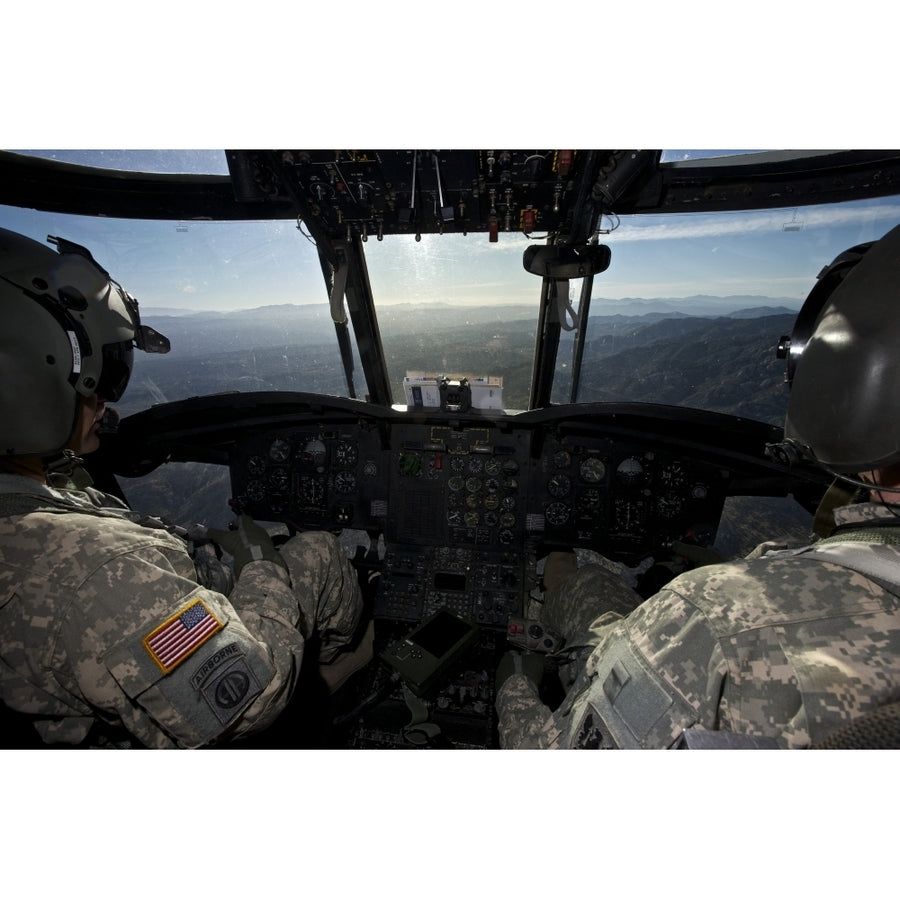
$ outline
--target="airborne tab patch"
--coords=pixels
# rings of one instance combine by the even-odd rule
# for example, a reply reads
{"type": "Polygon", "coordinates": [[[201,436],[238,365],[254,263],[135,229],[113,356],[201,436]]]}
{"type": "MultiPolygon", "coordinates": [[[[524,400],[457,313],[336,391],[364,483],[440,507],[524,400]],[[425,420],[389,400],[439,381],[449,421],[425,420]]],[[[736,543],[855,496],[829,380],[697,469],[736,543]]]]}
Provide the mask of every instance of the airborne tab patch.
{"type": "Polygon", "coordinates": [[[143,645],[154,661],[165,674],[169,673],[213,635],[223,627],[222,623],[214,616],[200,599],[196,599],[155,629],[143,639],[143,645]]]}

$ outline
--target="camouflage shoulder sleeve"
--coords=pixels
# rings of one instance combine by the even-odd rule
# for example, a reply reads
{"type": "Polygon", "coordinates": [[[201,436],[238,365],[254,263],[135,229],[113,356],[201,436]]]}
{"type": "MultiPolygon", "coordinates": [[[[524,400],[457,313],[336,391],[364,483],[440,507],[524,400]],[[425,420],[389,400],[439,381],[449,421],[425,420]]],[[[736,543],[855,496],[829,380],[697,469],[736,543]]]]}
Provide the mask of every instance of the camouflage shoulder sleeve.
{"type": "MultiPolygon", "coordinates": [[[[696,724],[706,729],[772,737],[783,747],[807,747],[859,714],[894,698],[900,686],[900,602],[867,576],[822,559],[791,555],[706,566],[680,576],[608,632],[588,661],[591,686],[569,704],[565,742],[573,746],[669,747],[684,728],[696,724]]],[[[900,553],[894,548],[878,548],[882,555],[892,554],[900,571],[900,553]]]]}
{"type": "Polygon", "coordinates": [[[260,602],[271,604],[272,616],[259,615],[252,634],[228,599],[178,574],[152,551],[129,552],[109,561],[86,580],[63,622],[61,637],[75,684],[71,685],[102,718],[121,726],[149,747],[199,747],[269,725],[287,703],[300,668],[305,640],[282,607],[290,590],[272,569],[270,592],[260,602]]]}
{"type": "Polygon", "coordinates": [[[646,601],[633,614],[608,627],[602,639],[589,657],[580,691],[577,684],[555,715],[564,735],[559,743],[568,747],[590,749],[665,748],[673,745],[685,728],[698,723],[708,728],[715,728],[717,687],[724,677],[725,670],[718,642],[702,614],[691,604],[674,600],[665,590],[646,601]]]}

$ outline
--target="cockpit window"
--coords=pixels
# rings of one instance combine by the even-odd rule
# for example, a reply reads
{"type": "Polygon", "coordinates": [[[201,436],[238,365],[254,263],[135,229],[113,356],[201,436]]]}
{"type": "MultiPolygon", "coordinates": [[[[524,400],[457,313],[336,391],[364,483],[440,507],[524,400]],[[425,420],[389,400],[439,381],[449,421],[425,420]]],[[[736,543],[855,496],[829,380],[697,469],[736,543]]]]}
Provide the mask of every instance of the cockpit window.
{"type": "MultiPolygon", "coordinates": [[[[502,409],[527,410],[531,400],[543,302],[560,331],[550,402],[647,401],[735,414],[775,424],[782,423],[787,396],[775,350],[823,266],[850,245],[879,238],[900,219],[900,206],[894,197],[832,204],[717,213],[602,215],[595,239],[611,249],[611,263],[586,286],[582,278],[559,283],[555,298],[542,298],[542,279],[524,268],[523,253],[548,235],[502,232],[494,243],[484,233],[365,236],[363,247],[393,404],[408,404],[409,377],[469,376],[502,382],[502,409]]],[[[309,231],[293,217],[250,221],[147,220],[74,215],[0,206],[0,225],[43,241],[52,233],[84,245],[139,301],[143,321],[171,338],[172,352],[163,358],[137,354],[132,382],[119,408],[124,416],[153,404],[230,391],[299,391],[365,399],[365,377],[350,325],[350,359],[342,359],[321,262],[309,231]]],[[[28,151],[18,151],[63,162],[134,171],[228,174],[224,151],[28,151]]],[[[690,165],[725,151],[665,151],[663,165],[690,165]]],[[[729,161],[754,159],[758,151],[727,151],[729,161]]]]}
{"type": "Polygon", "coordinates": [[[11,151],[38,158],[92,167],[129,172],[138,172],[162,174],[195,174],[228,175],[228,170],[224,151],[220,150],[29,150],[11,151]]]}

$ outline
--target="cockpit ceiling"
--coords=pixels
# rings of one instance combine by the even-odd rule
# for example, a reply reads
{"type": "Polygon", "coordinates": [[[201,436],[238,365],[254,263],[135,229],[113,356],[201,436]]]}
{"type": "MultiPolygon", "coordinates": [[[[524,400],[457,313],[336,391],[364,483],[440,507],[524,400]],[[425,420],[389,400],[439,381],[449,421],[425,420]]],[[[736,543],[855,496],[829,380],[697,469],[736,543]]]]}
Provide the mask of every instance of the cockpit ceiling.
{"type": "Polygon", "coordinates": [[[492,239],[503,232],[558,233],[570,241],[586,240],[602,214],[676,213],[787,207],[847,201],[900,193],[900,151],[759,152],[752,155],[662,162],[662,151],[568,150],[225,150],[230,175],[179,175],[129,172],[70,164],[0,151],[0,200],[2,204],[59,212],[129,218],[185,220],[302,219],[314,237],[345,238],[351,235],[377,239],[389,234],[486,233],[492,239]]]}

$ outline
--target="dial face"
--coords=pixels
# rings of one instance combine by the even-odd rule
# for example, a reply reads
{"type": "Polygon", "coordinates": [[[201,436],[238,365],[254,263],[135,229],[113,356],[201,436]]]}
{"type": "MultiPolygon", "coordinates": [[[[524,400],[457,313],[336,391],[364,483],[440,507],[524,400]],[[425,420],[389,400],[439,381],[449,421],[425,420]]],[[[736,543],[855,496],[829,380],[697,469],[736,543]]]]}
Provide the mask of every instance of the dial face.
{"type": "Polygon", "coordinates": [[[599,489],[583,489],[578,499],[579,512],[588,513],[599,509],[601,504],[601,495],[599,489]]]}
{"type": "Polygon", "coordinates": [[[356,445],[348,441],[339,441],[335,448],[335,458],[338,464],[344,466],[350,466],[355,465],[358,457],[358,449],[356,445]]]}
{"type": "Polygon", "coordinates": [[[568,476],[561,473],[557,473],[551,477],[548,483],[548,490],[551,495],[558,498],[566,496],[569,492],[571,488],[571,482],[568,476]]]}
{"type": "Polygon", "coordinates": [[[644,472],[644,468],[641,462],[635,457],[630,457],[623,460],[619,465],[616,471],[616,475],[623,483],[631,485],[638,484],[643,480],[644,472]]]}
{"type": "Polygon", "coordinates": [[[257,480],[249,481],[246,487],[247,496],[252,500],[257,501],[263,500],[266,495],[266,488],[264,482],[257,480]]]}
{"type": "Polygon", "coordinates": [[[671,517],[675,516],[681,511],[682,505],[682,499],[677,493],[669,491],[660,495],[657,500],[657,507],[659,514],[665,517],[671,517]]]}
{"type": "Polygon", "coordinates": [[[686,483],[687,476],[684,467],[680,462],[672,462],[663,469],[660,474],[660,480],[663,485],[669,487],[678,487],[686,483]]]}
{"type": "Polygon", "coordinates": [[[317,468],[323,467],[326,460],[326,445],[320,440],[314,439],[307,442],[301,452],[301,460],[305,463],[309,464],[317,468]]]}
{"type": "Polygon", "coordinates": [[[569,507],[565,504],[560,502],[552,502],[546,507],[545,514],[547,521],[555,525],[560,525],[568,521],[570,513],[569,507]]]}
{"type": "Polygon", "coordinates": [[[270,487],[273,491],[280,492],[286,491],[289,484],[289,474],[287,469],[278,467],[272,470],[269,475],[269,483],[270,487]]]}
{"type": "Polygon", "coordinates": [[[581,477],[586,481],[590,483],[599,483],[605,477],[606,471],[606,467],[602,460],[596,457],[589,457],[581,462],[580,471],[581,477]]]}
{"type": "Polygon", "coordinates": [[[270,444],[269,453],[270,458],[276,462],[286,462],[290,457],[291,450],[289,442],[283,439],[276,439],[270,444]]]}
{"type": "Polygon", "coordinates": [[[250,474],[257,477],[264,474],[266,466],[265,460],[260,455],[253,455],[247,461],[247,468],[250,474]]]}
{"type": "Polygon", "coordinates": [[[356,487],[356,476],[351,472],[343,471],[336,474],[334,483],[336,491],[343,494],[348,494],[353,492],[356,487]]]}
{"type": "Polygon", "coordinates": [[[300,479],[299,488],[299,494],[302,502],[309,504],[318,505],[323,502],[325,495],[325,486],[321,478],[313,476],[305,476],[300,479]]]}
{"type": "Polygon", "coordinates": [[[553,454],[553,463],[556,468],[565,468],[571,463],[571,455],[566,450],[560,450],[553,454]]]}

